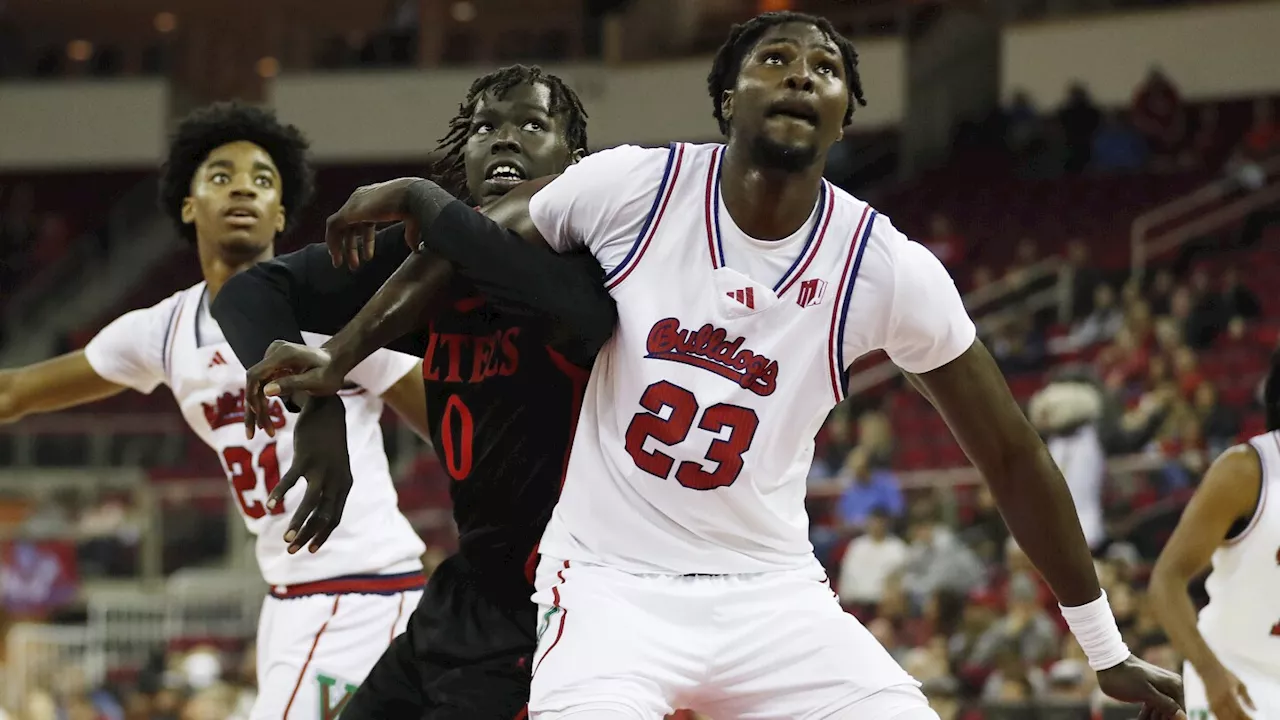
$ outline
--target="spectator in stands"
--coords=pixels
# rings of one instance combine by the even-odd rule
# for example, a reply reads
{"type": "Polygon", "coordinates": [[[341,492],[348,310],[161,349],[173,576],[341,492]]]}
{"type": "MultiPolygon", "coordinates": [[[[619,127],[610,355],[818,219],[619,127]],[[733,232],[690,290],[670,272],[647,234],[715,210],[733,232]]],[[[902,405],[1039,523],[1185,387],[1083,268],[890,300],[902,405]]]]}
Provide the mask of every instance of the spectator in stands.
{"type": "Polygon", "coordinates": [[[842,560],[839,585],[839,596],[842,604],[848,607],[858,607],[867,612],[880,602],[887,579],[901,570],[907,560],[907,545],[903,540],[890,532],[891,517],[883,509],[875,508],[869,513],[866,523],[866,532],[850,542],[842,560]]]}
{"type": "Polygon", "coordinates": [[[1087,702],[1094,689],[1089,677],[1092,672],[1086,663],[1075,659],[1061,659],[1051,665],[1047,673],[1046,697],[1050,700],[1062,703],[1075,702],[1087,702]]]}
{"type": "Polygon", "coordinates": [[[1222,280],[1223,289],[1220,298],[1222,306],[1222,315],[1228,319],[1238,317],[1250,320],[1258,318],[1262,310],[1260,301],[1254,292],[1240,280],[1238,269],[1234,266],[1228,266],[1224,272],[1222,280]]]}
{"type": "Polygon", "coordinates": [[[1200,384],[1204,382],[1203,374],[1199,371],[1197,358],[1194,351],[1185,346],[1176,349],[1173,354],[1173,368],[1180,395],[1187,400],[1191,400],[1200,384]]]}
{"type": "Polygon", "coordinates": [[[837,505],[838,519],[845,528],[863,529],[874,511],[881,511],[889,518],[900,518],[905,510],[905,501],[896,475],[887,469],[870,467],[867,449],[858,447],[850,452],[843,468],[837,478],[839,484],[846,487],[837,505]]]}
{"type": "Polygon", "coordinates": [[[891,467],[893,458],[894,446],[891,423],[887,414],[881,408],[873,407],[860,414],[857,421],[858,432],[857,446],[865,452],[869,467],[873,469],[886,469],[891,467]]]}
{"type": "Polygon", "coordinates": [[[1093,150],[1094,136],[1101,125],[1101,114],[1084,85],[1077,82],[1070,85],[1065,103],[1058,111],[1057,117],[1062,129],[1066,152],[1065,171],[1073,174],[1082,172],[1090,163],[1093,150]]]}
{"type": "MultiPolygon", "coordinates": [[[[1090,260],[1089,246],[1080,238],[1073,238],[1068,242],[1066,258],[1070,276],[1069,320],[1077,321],[1088,315],[1095,308],[1095,296],[1097,288],[1103,283],[1102,275],[1090,260]]],[[[1114,305],[1114,289],[1112,300],[1114,305]]]]}
{"type": "Polygon", "coordinates": [[[1008,149],[1014,156],[1024,156],[1037,141],[1041,129],[1038,112],[1026,92],[1019,90],[1014,93],[1010,104],[1005,112],[1005,142],[1008,149]]]}
{"type": "Polygon", "coordinates": [[[1069,346],[1071,350],[1087,348],[1097,344],[1111,342],[1125,325],[1125,317],[1117,303],[1114,289],[1105,283],[1098,285],[1093,294],[1092,310],[1072,328],[1069,338],[1069,346]]]}
{"type": "Polygon", "coordinates": [[[907,562],[903,569],[902,587],[918,607],[933,593],[944,590],[966,593],[981,584],[985,576],[984,570],[976,555],[958,539],[949,527],[939,521],[935,513],[929,513],[912,522],[909,528],[910,543],[907,562]]]}
{"type": "Polygon", "coordinates": [[[1217,333],[1218,309],[1214,298],[1203,298],[1197,299],[1191,288],[1183,285],[1175,289],[1170,302],[1170,315],[1180,326],[1183,338],[1187,345],[1195,349],[1203,349],[1210,345],[1217,333]]]}
{"type": "Polygon", "coordinates": [[[979,640],[971,659],[981,665],[996,661],[1000,653],[1007,648],[1013,648],[1019,658],[1029,663],[1039,665],[1052,658],[1059,647],[1059,629],[1042,606],[1039,598],[1037,581],[1029,575],[1021,573],[1011,578],[1007,591],[1007,613],[995,622],[979,640]]]}
{"type": "Polygon", "coordinates": [[[1171,80],[1159,67],[1152,67],[1144,82],[1136,89],[1131,108],[1131,116],[1135,126],[1145,139],[1154,161],[1165,167],[1173,165],[1184,148],[1187,138],[1187,123],[1186,110],[1179,92],[1171,80]]]}
{"type": "Polygon", "coordinates": [[[931,219],[929,237],[922,243],[933,252],[948,270],[954,274],[957,269],[961,267],[967,255],[967,244],[965,238],[955,230],[947,216],[940,214],[935,214],[931,219]]]}
{"type": "Polygon", "coordinates": [[[1147,299],[1155,315],[1160,316],[1170,314],[1172,295],[1176,287],[1176,279],[1171,269],[1167,267],[1161,267],[1155,271],[1151,285],[1146,294],[1147,299]]]}
{"type": "Polygon", "coordinates": [[[1106,540],[1102,503],[1103,488],[1106,475],[1106,458],[1097,425],[1102,415],[1102,395],[1092,384],[1080,382],[1054,382],[1045,387],[1032,398],[1028,408],[1028,418],[1045,439],[1049,451],[1067,482],[1086,539],[1091,549],[1097,551],[1106,540]]]}
{"type": "Polygon", "coordinates": [[[1147,150],[1144,139],[1120,112],[1108,112],[1100,129],[1093,138],[1092,158],[1092,167],[1101,173],[1124,172],[1135,172],[1141,170],[1147,163],[1147,150]]]}
{"type": "Polygon", "coordinates": [[[921,689],[925,694],[929,701],[930,708],[938,715],[940,720],[958,720],[961,712],[961,705],[959,692],[960,686],[957,680],[950,676],[946,676],[932,679],[922,683],[921,689]]]}

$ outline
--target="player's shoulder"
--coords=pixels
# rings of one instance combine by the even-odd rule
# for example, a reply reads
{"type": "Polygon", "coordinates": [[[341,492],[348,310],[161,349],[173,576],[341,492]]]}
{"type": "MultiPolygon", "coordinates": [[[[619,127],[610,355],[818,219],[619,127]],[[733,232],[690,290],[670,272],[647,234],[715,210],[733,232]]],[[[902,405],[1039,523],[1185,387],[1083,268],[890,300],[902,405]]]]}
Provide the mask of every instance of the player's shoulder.
{"type": "Polygon", "coordinates": [[[669,147],[648,147],[626,144],[598,151],[586,156],[571,168],[569,172],[584,171],[634,172],[649,166],[657,166],[665,163],[671,151],[669,147]]]}

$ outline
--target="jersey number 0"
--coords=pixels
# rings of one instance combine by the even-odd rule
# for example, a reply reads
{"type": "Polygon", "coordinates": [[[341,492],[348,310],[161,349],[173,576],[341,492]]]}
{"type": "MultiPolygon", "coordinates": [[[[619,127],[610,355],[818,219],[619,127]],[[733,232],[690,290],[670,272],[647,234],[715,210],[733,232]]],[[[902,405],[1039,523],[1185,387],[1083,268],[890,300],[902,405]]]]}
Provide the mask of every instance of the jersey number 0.
{"type": "Polygon", "coordinates": [[[639,469],[666,480],[675,466],[675,479],[684,487],[697,490],[708,490],[729,486],[735,482],[743,469],[743,454],[750,449],[759,421],[757,414],[750,408],[722,403],[708,407],[699,414],[699,404],[691,391],[666,381],[660,381],[647,386],[639,402],[646,412],[636,413],[625,433],[625,448],[639,469]],[[728,428],[728,437],[713,439],[704,456],[705,460],[717,465],[710,473],[699,462],[683,461],[676,468],[674,459],[661,451],[643,449],[646,439],[651,438],[668,447],[673,447],[685,441],[696,422],[699,429],[718,435],[728,428]],[[665,408],[671,411],[665,420],[661,415],[665,408]]]}

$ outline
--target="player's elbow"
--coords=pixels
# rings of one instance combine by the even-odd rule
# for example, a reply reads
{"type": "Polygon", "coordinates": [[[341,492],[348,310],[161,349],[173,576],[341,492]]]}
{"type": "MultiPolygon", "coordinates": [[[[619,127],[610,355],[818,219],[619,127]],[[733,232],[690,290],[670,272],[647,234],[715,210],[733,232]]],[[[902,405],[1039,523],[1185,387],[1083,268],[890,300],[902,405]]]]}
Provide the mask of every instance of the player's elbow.
{"type": "Polygon", "coordinates": [[[1185,592],[1190,579],[1191,573],[1186,571],[1176,559],[1163,552],[1152,569],[1148,582],[1148,593],[1156,605],[1162,606],[1170,600],[1175,593],[1185,592]]]}

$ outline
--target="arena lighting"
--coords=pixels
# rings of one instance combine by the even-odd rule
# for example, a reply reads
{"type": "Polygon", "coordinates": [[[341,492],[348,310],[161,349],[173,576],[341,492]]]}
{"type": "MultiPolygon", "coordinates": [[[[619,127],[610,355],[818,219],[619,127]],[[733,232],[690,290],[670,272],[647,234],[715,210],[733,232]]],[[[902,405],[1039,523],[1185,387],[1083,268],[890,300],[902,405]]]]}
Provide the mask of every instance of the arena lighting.
{"type": "Polygon", "coordinates": [[[66,50],[68,58],[74,61],[81,62],[87,61],[91,56],[93,52],[93,44],[86,40],[74,40],[68,43],[66,50]]]}
{"type": "Polygon", "coordinates": [[[472,21],[476,18],[477,12],[475,5],[468,0],[462,0],[453,4],[451,10],[451,14],[454,20],[460,23],[467,23],[472,21]]]}
{"type": "Polygon", "coordinates": [[[171,12],[165,11],[157,14],[154,19],[154,26],[157,31],[161,33],[169,33],[175,30],[177,25],[176,15],[171,12]]]}
{"type": "Polygon", "coordinates": [[[259,75],[264,78],[271,78],[276,76],[279,72],[279,63],[277,59],[273,57],[268,56],[260,59],[256,65],[256,70],[259,75]]]}

